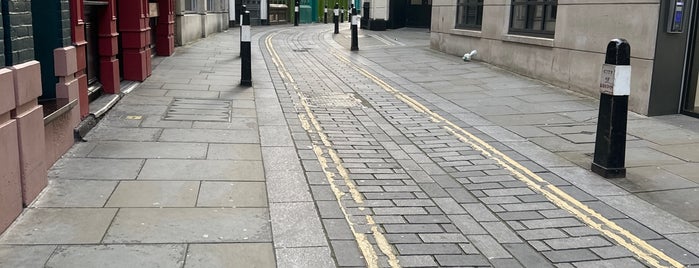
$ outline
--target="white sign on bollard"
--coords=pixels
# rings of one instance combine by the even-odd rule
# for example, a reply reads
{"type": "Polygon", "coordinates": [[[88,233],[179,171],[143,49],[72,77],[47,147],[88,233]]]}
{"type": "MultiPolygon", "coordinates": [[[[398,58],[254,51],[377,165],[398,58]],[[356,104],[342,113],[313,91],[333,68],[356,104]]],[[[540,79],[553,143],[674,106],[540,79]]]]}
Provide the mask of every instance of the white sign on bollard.
{"type": "Polygon", "coordinates": [[[241,41],[244,42],[250,42],[251,40],[251,26],[247,25],[243,25],[241,28],[241,41]]]}
{"type": "Polygon", "coordinates": [[[358,15],[352,15],[351,24],[352,25],[357,25],[359,24],[360,16],[358,15]]]}
{"type": "Polygon", "coordinates": [[[339,16],[339,9],[334,9],[334,14],[335,16],[339,16]]]}
{"type": "Polygon", "coordinates": [[[631,70],[631,66],[625,65],[622,66],[609,64],[603,64],[602,69],[600,83],[600,93],[616,96],[626,96],[630,95],[630,86],[631,70]]]}

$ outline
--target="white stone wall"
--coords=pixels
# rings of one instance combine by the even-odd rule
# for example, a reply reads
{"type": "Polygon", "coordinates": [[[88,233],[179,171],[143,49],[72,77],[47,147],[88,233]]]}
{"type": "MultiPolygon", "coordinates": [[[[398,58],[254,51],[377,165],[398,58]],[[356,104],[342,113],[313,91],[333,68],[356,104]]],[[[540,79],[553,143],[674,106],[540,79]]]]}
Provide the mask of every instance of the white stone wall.
{"type": "Polygon", "coordinates": [[[456,12],[456,0],[433,0],[431,48],[451,54],[461,55],[474,49],[479,50],[476,59],[500,66],[524,75],[547,81],[553,84],[592,96],[599,97],[599,78],[607,43],[614,38],[626,38],[631,45],[632,85],[629,108],[633,111],[643,114],[647,114],[650,85],[660,6],[658,0],[558,0],[558,11],[554,38],[542,38],[508,34],[510,7],[510,0],[484,0],[484,11],[481,31],[460,30],[454,28],[456,12]]]}

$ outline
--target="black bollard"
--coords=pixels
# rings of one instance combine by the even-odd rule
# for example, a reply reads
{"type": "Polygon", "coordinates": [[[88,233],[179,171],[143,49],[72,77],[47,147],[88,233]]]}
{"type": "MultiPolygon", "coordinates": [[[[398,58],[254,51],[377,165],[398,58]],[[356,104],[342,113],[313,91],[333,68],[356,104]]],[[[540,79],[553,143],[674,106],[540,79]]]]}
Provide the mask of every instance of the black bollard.
{"type": "Polygon", "coordinates": [[[327,24],[327,14],[328,8],[327,10],[327,5],[325,5],[324,12],[324,23],[327,24]]]}
{"type": "Polygon", "coordinates": [[[353,3],[352,5],[352,10],[350,19],[351,21],[351,51],[358,51],[358,24],[359,18],[357,15],[357,10],[355,9],[353,3]]]}
{"type": "Polygon", "coordinates": [[[339,34],[339,23],[338,25],[339,19],[339,5],[337,2],[335,5],[333,17],[334,29],[334,34],[339,34]]]}
{"type": "Polygon", "coordinates": [[[344,9],[341,8],[340,11],[340,23],[344,23],[344,9]]]}
{"type": "Polygon", "coordinates": [[[299,22],[299,0],[297,0],[295,1],[294,14],[294,26],[298,26],[299,22]]]}
{"type": "Polygon", "coordinates": [[[351,7],[348,11],[348,21],[350,25],[350,30],[352,27],[352,16],[355,14],[351,12],[354,10],[354,4],[350,4],[351,7]]]}
{"type": "Polygon", "coordinates": [[[241,79],[240,86],[252,86],[251,71],[251,39],[250,16],[250,12],[246,11],[244,14],[241,27],[241,45],[240,43],[241,51],[241,79]]]}
{"type": "Polygon", "coordinates": [[[600,87],[601,94],[594,155],[591,170],[596,173],[606,178],[620,178],[626,176],[625,161],[626,135],[627,123],[628,99],[630,92],[630,78],[631,74],[630,57],[630,47],[627,41],[623,39],[613,39],[607,46],[605,62],[602,68],[600,87]]]}

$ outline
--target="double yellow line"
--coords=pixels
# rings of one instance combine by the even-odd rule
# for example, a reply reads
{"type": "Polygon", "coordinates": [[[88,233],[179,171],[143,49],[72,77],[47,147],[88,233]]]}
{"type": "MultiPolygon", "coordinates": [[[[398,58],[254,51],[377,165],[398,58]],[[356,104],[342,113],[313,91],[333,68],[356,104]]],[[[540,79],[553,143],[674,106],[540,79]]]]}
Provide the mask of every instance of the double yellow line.
{"type": "Polygon", "coordinates": [[[366,70],[360,67],[335,51],[329,51],[338,59],[344,62],[356,71],[368,78],[388,92],[417,111],[430,117],[434,122],[443,123],[442,127],[462,141],[489,158],[496,161],[500,165],[529,187],[540,192],[553,203],[559,207],[570,212],[589,226],[599,231],[606,236],[629,250],[638,257],[654,267],[684,267],[682,264],[667,255],[600,214],[547,181],[484,141],[433,111],[411,97],[406,95],[366,70]]]}

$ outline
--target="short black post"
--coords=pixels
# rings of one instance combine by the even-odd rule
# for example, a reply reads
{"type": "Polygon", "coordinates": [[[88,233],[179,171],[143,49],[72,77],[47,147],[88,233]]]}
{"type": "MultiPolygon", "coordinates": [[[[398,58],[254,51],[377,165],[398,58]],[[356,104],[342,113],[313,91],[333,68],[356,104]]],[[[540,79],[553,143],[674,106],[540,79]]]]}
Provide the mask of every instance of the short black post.
{"type": "Polygon", "coordinates": [[[596,173],[606,178],[620,178],[626,176],[625,161],[626,135],[627,125],[628,99],[630,92],[631,75],[630,56],[630,47],[627,41],[623,39],[612,39],[607,46],[605,63],[602,67],[600,87],[601,94],[594,155],[591,170],[596,173]]]}
{"type": "Polygon", "coordinates": [[[328,21],[327,20],[327,13],[328,9],[326,4],[324,10],[324,22],[326,25],[328,21]]]}
{"type": "Polygon", "coordinates": [[[344,8],[341,8],[340,11],[340,23],[344,23],[344,16],[345,18],[344,8]]]}
{"type": "Polygon", "coordinates": [[[357,12],[353,4],[352,5],[352,10],[350,18],[351,22],[351,51],[358,51],[358,24],[359,18],[358,20],[357,12]]]}
{"type": "Polygon", "coordinates": [[[252,86],[251,71],[251,39],[250,16],[250,12],[246,11],[244,14],[242,23],[241,28],[242,35],[241,36],[241,79],[240,86],[252,86]]]}
{"type": "Polygon", "coordinates": [[[334,34],[339,34],[339,5],[340,4],[336,3],[334,8],[333,15],[334,30],[334,34]]]}
{"type": "Polygon", "coordinates": [[[298,26],[299,22],[299,4],[300,6],[299,0],[297,0],[295,1],[294,14],[294,26],[298,26]]]}

